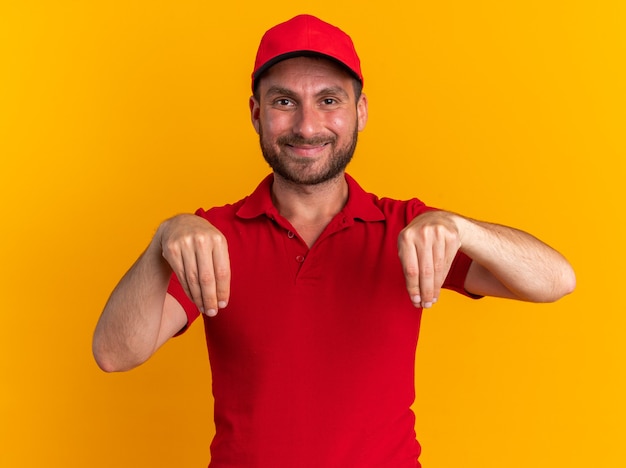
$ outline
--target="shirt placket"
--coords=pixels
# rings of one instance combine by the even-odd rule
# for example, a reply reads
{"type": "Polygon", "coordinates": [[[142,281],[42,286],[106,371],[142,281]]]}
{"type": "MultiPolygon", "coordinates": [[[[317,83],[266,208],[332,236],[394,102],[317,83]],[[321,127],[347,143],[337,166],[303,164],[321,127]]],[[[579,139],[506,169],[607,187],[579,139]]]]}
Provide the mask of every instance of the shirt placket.
{"type": "Polygon", "coordinates": [[[288,260],[292,265],[296,280],[304,265],[310,251],[307,245],[297,234],[293,229],[285,229],[284,235],[286,239],[285,242],[288,255],[288,260]]]}

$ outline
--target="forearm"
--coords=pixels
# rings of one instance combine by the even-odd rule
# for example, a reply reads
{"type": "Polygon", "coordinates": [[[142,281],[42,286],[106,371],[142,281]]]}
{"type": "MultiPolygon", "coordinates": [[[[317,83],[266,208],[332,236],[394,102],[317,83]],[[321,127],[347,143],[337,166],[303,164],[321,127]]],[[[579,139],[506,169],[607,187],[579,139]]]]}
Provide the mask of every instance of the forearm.
{"type": "Polygon", "coordinates": [[[575,284],[575,276],[572,268],[566,259],[558,252],[528,233],[509,227],[458,217],[456,220],[460,235],[461,249],[480,267],[472,269],[465,285],[470,292],[485,295],[498,295],[533,302],[552,302],[573,291],[575,284]]]}
{"type": "Polygon", "coordinates": [[[153,239],[150,245],[120,281],[112,293],[103,311],[95,330],[93,341],[93,350],[96,361],[103,370],[110,371],[128,370],[142,363],[152,355],[158,346],[159,338],[163,316],[163,307],[171,270],[162,256],[158,239],[153,239]]]}

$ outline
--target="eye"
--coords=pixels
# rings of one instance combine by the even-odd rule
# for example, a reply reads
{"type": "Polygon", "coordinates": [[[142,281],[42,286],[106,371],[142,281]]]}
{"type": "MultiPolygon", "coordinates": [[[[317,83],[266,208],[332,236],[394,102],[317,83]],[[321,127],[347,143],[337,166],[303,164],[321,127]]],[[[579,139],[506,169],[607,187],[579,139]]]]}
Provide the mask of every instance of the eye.
{"type": "Polygon", "coordinates": [[[284,98],[279,98],[274,101],[274,104],[278,107],[285,107],[294,105],[292,101],[290,99],[284,98]]]}
{"type": "Polygon", "coordinates": [[[339,102],[334,98],[324,98],[322,101],[323,104],[328,106],[331,105],[337,104],[339,102]]]}

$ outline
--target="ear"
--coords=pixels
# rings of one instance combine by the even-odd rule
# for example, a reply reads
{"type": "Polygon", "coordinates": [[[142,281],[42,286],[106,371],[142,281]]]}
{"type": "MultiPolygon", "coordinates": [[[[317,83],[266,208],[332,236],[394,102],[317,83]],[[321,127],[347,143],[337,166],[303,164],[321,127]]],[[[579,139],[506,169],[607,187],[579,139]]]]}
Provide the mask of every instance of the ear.
{"type": "Polygon", "coordinates": [[[261,133],[260,132],[260,125],[259,121],[260,111],[260,105],[254,96],[251,96],[249,100],[249,104],[251,116],[251,120],[257,134],[261,133]]]}
{"type": "Polygon", "coordinates": [[[368,119],[368,107],[367,96],[363,93],[359,96],[359,100],[357,103],[357,120],[358,126],[357,128],[359,132],[364,129],[368,119]]]}

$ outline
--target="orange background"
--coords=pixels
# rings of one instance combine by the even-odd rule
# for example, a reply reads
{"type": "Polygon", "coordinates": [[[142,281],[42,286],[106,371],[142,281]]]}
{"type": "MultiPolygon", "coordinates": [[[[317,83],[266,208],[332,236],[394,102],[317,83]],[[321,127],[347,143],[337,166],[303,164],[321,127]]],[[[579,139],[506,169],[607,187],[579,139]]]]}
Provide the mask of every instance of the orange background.
{"type": "Polygon", "coordinates": [[[206,466],[212,432],[209,370],[200,326],[166,345],[148,364],[127,374],[106,375],[97,369],[89,347],[95,322],[113,286],[146,245],[161,220],[174,214],[234,201],[249,193],[267,172],[248,116],[249,76],[259,38],[267,28],[300,12],[314,13],[351,33],[362,58],[371,115],[350,171],[368,191],[399,198],[418,196],[429,204],[528,230],[564,252],[578,271],[578,291],[554,305],[537,305],[490,299],[474,302],[450,293],[425,315],[417,361],[417,428],[425,468],[622,467],[625,430],[625,309],[621,295],[626,238],[624,216],[626,100],[626,4],[621,0],[412,1],[379,3],[362,1],[270,2],[135,1],[25,1],[0,3],[0,194],[2,199],[0,353],[0,467],[69,467],[206,466]]]}

